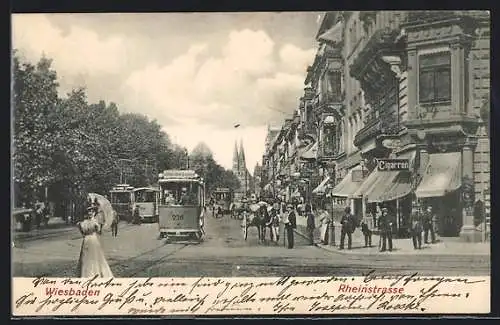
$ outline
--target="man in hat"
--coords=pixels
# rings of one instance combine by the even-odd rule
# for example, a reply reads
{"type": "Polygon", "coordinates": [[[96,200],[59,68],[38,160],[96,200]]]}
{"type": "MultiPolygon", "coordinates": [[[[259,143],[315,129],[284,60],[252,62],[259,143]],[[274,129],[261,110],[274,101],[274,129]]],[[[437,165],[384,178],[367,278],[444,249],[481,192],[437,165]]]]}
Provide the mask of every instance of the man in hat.
{"type": "Polygon", "coordinates": [[[380,252],[386,251],[387,246],[386,245],[388,242],[388,250],[391,251],[393,247],[392,242],[392,223],[389,216],[387,207],[383,207],[381,213],[382,211],[382,213],[379,220],[379,227],[381,236],[382,246],[380,252]]]}
{"type": "Polygon", "coordinates": [[[294,247],[294,230],[296,227],[296,217],[291,204],[287,204],[287,211],[285,212],[284,221],[284,225],[286,230],[286,234],[287,238],[288,248],[291,249],[294,247]]]}
{"type": "Polygon", "coordinates": [[[423,230],[421,214],[418,208],[419,207],[414,206],[412,209],[411,214],[411,232],[414,249],[421,249],[422,243],[422,232],[423,230]]]}
{"type": "Polygon", "coordinates": [[[423,216],[423,220],[424,240],[425,244],[429,244],[428,240],[429,234],[430,232],[432,244],[436,243],[436,239],[435,235],[434,226],[435,216],[433,212],[432,206],[428,205],[426,210],[423,216]]]}
{"type": "Polygon", "coordinates": [[[353,234],[355,224],[353,214],[352,216],[350,207],[346,207],[344,211],[345,211],[343,217],[342,215],[341,224],[341,240],[339,249],[344,249],[344,245],[346,234],[348,238],[348,249],[352,249],[352,232],[353,234]]]}
{"type": "Polygon", "coordinates": [[[112,235],[113,237],[117,237],[118,228],[119,218],[119,217],[116,211],[114,209],[112,212],[113,216],[113,219],[111,225],[112,235]]]}

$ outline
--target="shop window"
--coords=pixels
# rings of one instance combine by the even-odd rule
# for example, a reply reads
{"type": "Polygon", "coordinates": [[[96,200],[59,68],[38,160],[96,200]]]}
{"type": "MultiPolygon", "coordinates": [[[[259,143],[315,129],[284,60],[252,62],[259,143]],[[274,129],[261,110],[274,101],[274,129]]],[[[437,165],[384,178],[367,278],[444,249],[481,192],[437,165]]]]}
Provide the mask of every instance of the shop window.
{"type": "Polygon", "coordinates": [[[441,52],[443,53],[438,53],[426,55],[421,55],[419,58],[419,101],[422,103],[427,103],[449,101],[451,100],[451,56],[449,52],[441,52]]]}

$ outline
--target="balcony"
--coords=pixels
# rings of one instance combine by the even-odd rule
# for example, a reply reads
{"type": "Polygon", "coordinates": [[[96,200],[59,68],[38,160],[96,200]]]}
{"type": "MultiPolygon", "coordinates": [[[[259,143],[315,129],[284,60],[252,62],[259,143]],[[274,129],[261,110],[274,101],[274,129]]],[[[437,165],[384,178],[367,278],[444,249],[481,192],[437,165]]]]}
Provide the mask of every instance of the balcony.
{"type": "Polygon", "coordinates": [[[392,84],[396,76],[391,67],[383,58],[387,56],[393,56],[401,58],[401,62],[405,62],[405,52],[404,45],[397,40],[400,33],[400,29],[392,29],[387,27],[376,31],[370,38],[362,50],[349,68],[351,76],[360,81],[362,87],[365,92],[365,96],[368,102],[387,87],[387,85],[392,84]]]}
{"type": "Polygon", "coordinates": [[[356,135],[353,142],[356,147],[359,147],[366,142],[370,140],[378,137],[384,135],[397,135],[404,128],[393,115],[384,114],[384,115],[377,117],[378,118],[373,117],[368,120],[365,125],[356,135]]]}

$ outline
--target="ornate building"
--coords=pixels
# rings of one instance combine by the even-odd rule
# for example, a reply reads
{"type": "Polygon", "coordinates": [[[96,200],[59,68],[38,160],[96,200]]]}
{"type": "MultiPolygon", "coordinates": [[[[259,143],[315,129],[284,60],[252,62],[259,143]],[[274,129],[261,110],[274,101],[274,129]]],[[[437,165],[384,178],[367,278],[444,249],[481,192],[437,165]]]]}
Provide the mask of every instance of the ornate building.
{"type": "Polygon", "coordinates": [[[243,143],[241,140],[239,150],[236,141],[234,148],[233,157],[232,172],[236,175],[240,182],[240,188],[235,191],[236,198],[240,198],[249,194],[250,186],[250,174],[246,166],[245,152],[244,151],[243,143]]]}
{"type": "MultiPolygon", "coordinates": [[[[350,206],[355,215],[367,217],[379,206],[387,207],[393,217],[393,231],[400,236],[408,236],[410,224],[409,216],[412,210],[432,206],[437,216],[436,227],[440,236],[459,236],[468,241],[476,241],[489,232],[490,170],[490,145],[488,131],[490,83],[489,67],[490,55],[490,14],[486,11],[338,11],[325,13],[317,34],[318,48],[315,58],[306,73],[304,95],[300,98],[298,132],[302,148],[298,148],[300,158],[299,173],[294,173],[307,180],[313,193],[338,207],[350,206]],[[389,170],[379,167],[381,162],[395,159],[404,160],[407,164],[404,170],[389,170]],[[317,187],[317,177],[323,178],[317,187]]],[[[285,122],[280,134],[264,155],[263,163],[274,184],[288,166],[281,163],[287,156],[287,150],[280,151],[280,143],[287,143],[287,134],[293,134],[295,125],[285,122]]]]}

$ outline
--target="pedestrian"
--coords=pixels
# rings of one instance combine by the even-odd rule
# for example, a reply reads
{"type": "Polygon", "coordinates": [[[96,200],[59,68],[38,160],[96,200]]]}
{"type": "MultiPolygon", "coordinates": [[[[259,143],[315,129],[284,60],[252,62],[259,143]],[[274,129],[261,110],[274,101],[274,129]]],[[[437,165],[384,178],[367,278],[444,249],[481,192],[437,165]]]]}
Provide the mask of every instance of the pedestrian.
{"type": "Polygon", "coordinates": [[[95,197],[92,206],[95,211],[95,217],[99,225],[99,229],[98,233],[101,235],[102,234],[102,230],[105,222],[104,214],[100,206],[100,204],[97,198],[98,197],[95,197]]]}
{"type": "Polygon", "coordinates": [[[371,247],[372,245],[372,231],[369,227],[366,219],[364,217],[361,224],[361,230],[364,236],[364,243],[365,243],[364,247],[371,247]]]}
{"type": "Polygon", "coordinates": [[[293,210],[293,206],[290,204],[287,205],[287,210],[284,215],[285,216],[284,220],[284,224],[286,231],[286,236],[287,240],[288,248],[291,249],[294,247],[294,230],[296,227],[296,218],[295,213],[293,210]]]}
{"type": "Polygon", "coordinates": [[[95,218],[97,212],[95,207],[89,207],[84,220],[78,223],[78,227],[83,237],[77,269],[77,277],[90,278],[97,276],[107,278],[114,277],[105,257],[97,235],[99,231],[100,227],[95,218]]]}
{"type": "Polygon", "coordinates": [[[119,217],[116,211],[114,210],[112,211],[113,217],[111,225],[112,235],[113,237],[117,237],[118,230],[119,218],[119,217]]]}
{"type": "Polygon", "coordinates": [[[393,247],[392,238],[392,223],[389,216],[387,207],[383,207],[381,212],[382,212],[378,222],[381,236],[381,244],[382,246],[380,250],[381,252],[386,251],[387,247],[387,243],[388,245],[388,251],[392,251],[393,247]]]}
{"type": "Polygon", "coordinates": [[[136,224],[141,224],[141,220],[139,210],[139,208],[136,204],[133,209],[133,223],[136,224]]]}
{"type": "Polygon", "coordinates": [[[306,229],[309,242],[310,245],[314,245],[314,239],[315,221],[315,217],[312,211],[311,205],[306,203],[305,208],[305,212],[307,220],[307,224],[306,229]]]}
{"type": "Polygon", "coordinates": [[[273,239],[277,244],[279,241],[279,213],[275,208],[274,206],[272,207],[271,208],[270,214],[271,218],[271,226],[273,239]]]}
{"type": "Polygon", "coordinates": [[[433,211],[432,206],[428,205],[427,208],[426,212],[424,213],[423,220],[424,240],[425,244],[429,244],[428,240],[429,234],[430,231],[431,238],[433,245],[436,241],[434,227],[434,221],[435,217],[433,211]]]}
{"type": "Polygon", "coordinates": [[[344,213],[341,220],[341,240],[339,249],[344,249],[344,245],[346,234],[348,238],[348,249],[352,249],[352,232],[353,234],[355,224],[353,214],[352,216],[350,207],[346,207],[344,211],[344,213]]]}
{"type": "Polygon", "coordinates": [[[413,245],[414,249],[421,249],[422,243],[422,232],[423,230],[421,213],[417,209],[413,209],[411,216],[411,232],[413,245]]]}

